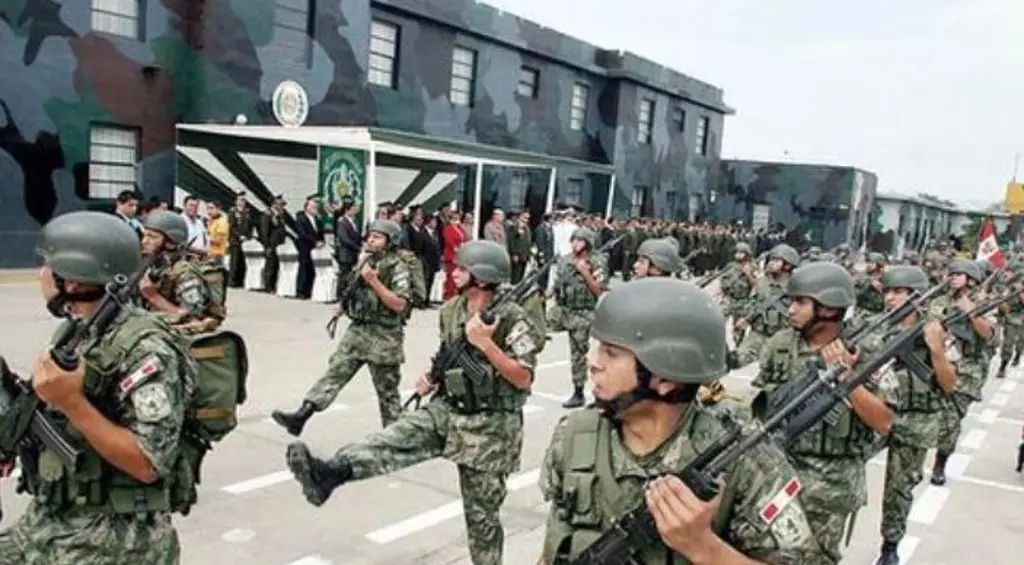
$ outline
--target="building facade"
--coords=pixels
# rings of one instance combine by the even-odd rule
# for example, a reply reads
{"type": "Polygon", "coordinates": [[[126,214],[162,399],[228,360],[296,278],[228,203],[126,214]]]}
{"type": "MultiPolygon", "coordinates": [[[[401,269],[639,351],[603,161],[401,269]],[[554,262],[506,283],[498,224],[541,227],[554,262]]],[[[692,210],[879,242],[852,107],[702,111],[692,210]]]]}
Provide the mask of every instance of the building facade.
{"type": "MultiPolygon", "coordinates": [[[[708,198],[710,182],[718,168],[724,117],[730,112],[719,89],[626,52],[598,48],[471,0],[84,0],[63,3],[41,0],[5,2],[0,8],[0,68],[8,78],[0,89],[0,105],[5,119],[0,142],[0,236],[8,243],[0,254],[0,267],[31,265],[37,229],[56,214],[76,209],[108,206],[119,191],[137,186],[143,198],[171,199],[175,182],[175,123],[228,123],[243,115],[247,124],[275,124],[272,95],[282,81],[297,81],[309,95],[307,125],[373,126],[613,165],[617,178],[611,204],[613,215],[685,216],[708,198]]],[[[558,169],[555,200],[603,213],[607,207],[607,187],[587,174],[558,169]]],[[[488,190],[500,192],[515,184],[514,175],[491,173],[488,190]]],[[[508,196],[494,200],[521,205],[508,196]]]]}
{"type": "Polygon", "coordinates": [[[828,249],[846,241],[859,247],[867,235],[868,219],[876,191],[877,177],[872,173],[851,167],[735,160],[723,160],[709,200],[708,217],[715,220],[730,222],[740,221],[756,229],[779,223],[792,232],[804,237],[809,244],[828,249]]]}

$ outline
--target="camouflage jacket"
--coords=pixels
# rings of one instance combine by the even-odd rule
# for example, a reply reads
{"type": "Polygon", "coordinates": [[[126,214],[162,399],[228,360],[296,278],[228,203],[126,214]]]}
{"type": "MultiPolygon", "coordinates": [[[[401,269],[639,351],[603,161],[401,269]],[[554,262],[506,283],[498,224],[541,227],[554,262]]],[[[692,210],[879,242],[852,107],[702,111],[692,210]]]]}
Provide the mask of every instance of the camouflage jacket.
{"type": "Polygon", "coordinates": [[[874,279],[870,276],[861,272],[855,278],[856,300],[856,307],[860,314],[876,314],[884,311],[885,307],[883,293],[875,288],[873,284],[874,279]]]}
{"type": "MultiPolygon", "coordinates": [[[[566,257],[560,257],[556,265],[554,289],[555,289],[555,302],[564,309],[578,311],[591,311],[595,308],[599,297],[593,294],[574,264],[574,259],[571,255],[566,257]]],[[[602,288],[606,289],[610,278],[610,273],[605,255],[596,251],[589,251],[587,257],[593,278],[600,284],[602,288]]]]}
{"type": "MultiPolygon", "coordinates": [[[[982,389],[988,370],[988,350],[989,340],[983,338],[974,331],[970,322],[966,320],[959,325],[959,330],[949,328],[946,342],[947,356],[954,367],[958,376],[957,385],[954,392],[965,395],[976,401],[980,401],[982,389]],[[970,336],[967,340],[962,339],[963,336],[970,336]],[[961,333],[961,337],[957,337],[957,333],[961,333]]],[[[937,298],[929,304],[928,313],[930,318],[940,320],[954,313],[959,309],[952,295],[948,294],[937,298]]]]}

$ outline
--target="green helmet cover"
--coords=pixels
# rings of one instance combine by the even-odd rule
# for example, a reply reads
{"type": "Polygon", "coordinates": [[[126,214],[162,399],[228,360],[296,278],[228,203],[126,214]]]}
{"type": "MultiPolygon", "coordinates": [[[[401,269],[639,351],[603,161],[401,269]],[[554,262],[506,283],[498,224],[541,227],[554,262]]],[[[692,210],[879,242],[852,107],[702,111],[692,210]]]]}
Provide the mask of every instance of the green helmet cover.
{"type": "Polygon", "coordinates": [[[162,233],[172,245],[179,246],[187,243],[189,233],[188,226],[185,221],[180,215],[170,211],[160,210],[153,210],[148,216],[144,224],[144,228],[150,230],[162,233]]]}
{"type": "Polygon", "coordinates": [[[884,289],[901,288],[906,288],[914,290],[925,290],[931,285],[928,277],[924,270],[919,267],[911,265],[893,265],[884,269],[881,278],[881,283],[884,289]]]}
{"type": "Polygon", "coordinates": [[[814,262],[795,269],[787,282],[786,295],[793,298],[802,297],[810,298],[825,307],[842,309],[850,307],[855,303],[856,297],[853,279],[843,267],[831,262],[814,262]]]}
{"type": "Polygon", "coordinates": [[[84,283],[102,285],[113,281],[118,276],[131,277],[141,266],[141,245],[137,233],[124,221],[114,215],[93,211],[77,211],[58,216],[46,224],[41,231],[37,249],[45,264],[50,266],[55,274],[63,279],[84,283]]]}
{"type": "Polygon", "coordinates": [[[455,261],[457,265],[466,269],[479,281],[486,284],[501,284],[509,281],[511,273],[511,262],[509,254],[504,246],[495,242],[487,240],[474,240],[465,243],[457,251],[455,261]]]}

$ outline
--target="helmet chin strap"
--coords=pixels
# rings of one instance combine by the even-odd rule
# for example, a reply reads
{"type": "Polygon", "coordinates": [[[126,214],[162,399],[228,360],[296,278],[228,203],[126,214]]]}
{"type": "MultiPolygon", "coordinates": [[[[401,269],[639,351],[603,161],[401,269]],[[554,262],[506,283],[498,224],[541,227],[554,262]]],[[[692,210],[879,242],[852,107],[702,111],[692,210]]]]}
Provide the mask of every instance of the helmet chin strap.
{"type": "Polygon", "coordinates": [[[637,372],[638,386],[631,391],[619,395],[609,400],[595,398],[594,406],[600,410],[603,416],[617,423],[621,422],[622,414],[629,408],[639,402],[646,400],[652,400],[672,404],[684,404],[693,401],[699,390],[699,385],[689,384],[678,387],[666,394],[660,394],[651,387],[652,374],[646,367],[638,363],[637,372]]]}
{"type": "Polygon", "coordinates": [[[57,318],[67,318],[71,316],[70,305],[76,302],[90,302],[98,300],[104,296],[105,292],[104,288],[99,288],[82,292],[77,292],[71,293],[67,291],[65,279],[54,274],[55,285],[57,290],[56,294],[46,302],[46,308],[51,315],[57,318]]]}

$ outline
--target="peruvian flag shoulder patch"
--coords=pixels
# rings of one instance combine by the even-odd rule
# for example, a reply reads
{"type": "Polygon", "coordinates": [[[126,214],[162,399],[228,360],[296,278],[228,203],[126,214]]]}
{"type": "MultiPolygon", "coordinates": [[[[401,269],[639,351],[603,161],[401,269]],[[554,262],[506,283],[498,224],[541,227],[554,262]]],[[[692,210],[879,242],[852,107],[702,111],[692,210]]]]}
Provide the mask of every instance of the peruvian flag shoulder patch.
{"type": "Polygon", "coordinates": [[[794,477],[777,493],[771,499],[759,512],[760,516],[766,524],[771,525],[782,512],[793,500],[801,490],[802,486],[798,478],[794,477]]]}

